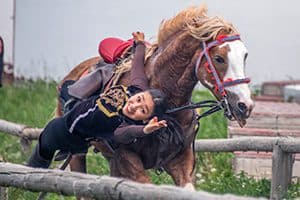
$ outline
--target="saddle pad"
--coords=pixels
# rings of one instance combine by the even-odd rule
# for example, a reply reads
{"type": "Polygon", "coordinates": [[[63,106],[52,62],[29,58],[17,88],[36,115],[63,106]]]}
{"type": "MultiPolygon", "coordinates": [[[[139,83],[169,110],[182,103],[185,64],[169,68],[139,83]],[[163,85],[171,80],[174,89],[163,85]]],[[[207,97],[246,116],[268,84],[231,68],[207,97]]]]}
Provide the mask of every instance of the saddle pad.
{"type": "Polygon", "coordinates": [[[128,47],[133,45],[133,39],[128,39],[130,40],[125,41],[121,39],[112,37],[110,37],[103,40],[99,43],[98,50],[99,53],[106,63],[114,63],[122,54],[128,47]]]}

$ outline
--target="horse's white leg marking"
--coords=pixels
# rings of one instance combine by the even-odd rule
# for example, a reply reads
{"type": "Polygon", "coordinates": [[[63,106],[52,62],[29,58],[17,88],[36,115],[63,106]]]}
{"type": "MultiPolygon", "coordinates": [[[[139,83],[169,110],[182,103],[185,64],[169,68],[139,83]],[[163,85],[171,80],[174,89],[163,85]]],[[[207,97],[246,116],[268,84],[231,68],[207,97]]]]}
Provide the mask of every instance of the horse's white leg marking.
{"type": "MultiPolygon", "coordinates": [[[[224,77],[224,81],[228,78],[234,79],[232,80],[245,78],[245,55],[247,52],[247,50],[244,44],[240,40],[236,40],[236,41],[229,42],[223,43],[225,44],[220,45],[220,49],[223,45],[228,45],[230,49],[230,50],[227,55],[228,57],[228,65],[229,63],[228,69],[224,77]]],[[[248,84],[244,83],[245,84],[240,84],[232,86],[226,87],[226,90],[230,91],[234,93],[241,99],[238,100],[244,103],[245,103],[247,107],[253,106],[253,102],[251,98],[251,93],[248,84]]]]}
{"type": "Polygon", "coordinates": [[[191,191],[196,191],[194,185],[191,183],[187,183],[183,188],[188,190],[191,191]]]}

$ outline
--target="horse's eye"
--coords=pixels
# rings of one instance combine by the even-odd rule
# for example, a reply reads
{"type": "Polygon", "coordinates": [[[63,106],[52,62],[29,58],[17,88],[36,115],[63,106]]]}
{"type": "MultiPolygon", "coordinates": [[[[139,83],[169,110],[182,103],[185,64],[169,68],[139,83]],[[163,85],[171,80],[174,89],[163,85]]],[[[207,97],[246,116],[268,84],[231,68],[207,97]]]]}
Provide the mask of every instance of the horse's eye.
{"type": "Polygon", "coordinates": [[[217,56],[214,57],[215,61],[216,61],[221,64],[224,64],[225,62],[225,61],[222,57],[217,55],[217,56]]]}

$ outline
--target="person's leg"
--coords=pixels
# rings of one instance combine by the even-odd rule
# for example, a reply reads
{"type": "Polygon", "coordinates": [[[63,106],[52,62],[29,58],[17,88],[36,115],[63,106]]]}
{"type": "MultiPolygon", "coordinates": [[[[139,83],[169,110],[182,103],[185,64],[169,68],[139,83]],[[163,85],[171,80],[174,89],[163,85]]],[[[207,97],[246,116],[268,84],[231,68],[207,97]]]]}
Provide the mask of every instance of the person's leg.
{"type": "Polygon", "coordinates": [[[28,161],[27,165],[31,167],[38,168],[47,168],[49,167],[51,163],[51,159],[48,160],[41,156],[40,151],[40,143],[37,143],[37,144],[28,161]]]}
{"type": "Polygon", "coordinates": [[[34,167],[47,168],[48,168],[51,163],[53,157],[56,150],[61,149],[67,149],[66,145],[67,143],[68,138],[70,134],[67,129],[63,118],[56,118],[47,124],[47,125],[43,131],[40,136],[39,141],[34,150],[28,162],[28,166],[34,167]]]}

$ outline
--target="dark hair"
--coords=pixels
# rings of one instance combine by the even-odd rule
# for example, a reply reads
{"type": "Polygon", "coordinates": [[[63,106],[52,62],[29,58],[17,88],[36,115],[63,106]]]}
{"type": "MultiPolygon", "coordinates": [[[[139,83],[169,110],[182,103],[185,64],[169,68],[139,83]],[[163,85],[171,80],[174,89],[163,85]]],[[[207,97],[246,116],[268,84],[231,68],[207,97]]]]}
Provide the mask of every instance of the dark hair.
{"type": "Polygon", "coordinates": [[[146,92],[148,92],[151,96],[154,103],[154,109],[152,114],[151,117],[158,116],[156,117],[160,117],[166,112],[167,108],[166,96],[161,90],[157,89],[150,89],[145,91],[146,92]]]}

